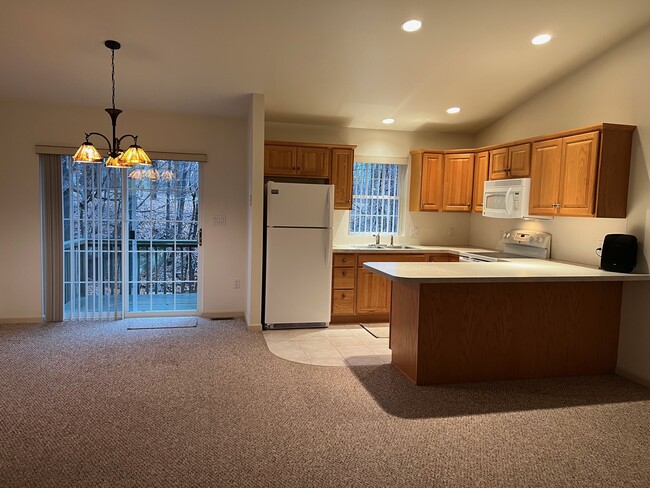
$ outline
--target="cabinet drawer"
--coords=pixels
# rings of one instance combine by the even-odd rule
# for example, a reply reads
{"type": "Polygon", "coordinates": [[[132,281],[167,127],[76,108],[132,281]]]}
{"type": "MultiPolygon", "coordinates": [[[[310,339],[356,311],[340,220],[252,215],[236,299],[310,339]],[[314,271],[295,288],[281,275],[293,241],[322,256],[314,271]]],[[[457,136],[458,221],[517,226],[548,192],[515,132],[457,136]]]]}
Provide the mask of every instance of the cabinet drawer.
{"type": "Polygon", "coordinates": [[[342,254],[334,254],[333,259],[334,267],[354,267],[356,264],[356,254],[340,253],[342,254]]]}
{"type": "Polygon", "coordinates": [[[335,268],[333,274],[333,289],[354,289],[354,284],[355,268],[335,268]]]}
{"type": "Polygon", "coordinates": [[[426,262],[425,254],[403,254],[394,253],[390,254],[358,254],[358,266],[362,267],[365,262],[426,262]]]}
{"type": "Polygon", "coordinates": [[[343,314],[354,314],[354,302],[355,294],[354,290],[334,290],[332,296],[332,315],[343,314]]]}
{"type": "Polygon", "coordinates": [[[429,262],[457,262],[459,261],[459,257],[458,255],[450,254],[433,254],[428,257],[429,262]]]}

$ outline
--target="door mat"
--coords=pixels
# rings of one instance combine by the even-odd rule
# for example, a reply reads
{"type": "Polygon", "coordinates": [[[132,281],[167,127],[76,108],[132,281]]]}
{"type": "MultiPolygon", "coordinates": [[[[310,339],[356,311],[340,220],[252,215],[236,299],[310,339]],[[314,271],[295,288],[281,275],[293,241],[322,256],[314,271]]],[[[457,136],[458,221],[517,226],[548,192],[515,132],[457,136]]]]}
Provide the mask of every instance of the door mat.
{"type": "Polygon", "coordinates": [[[141,330],[164,329],[191,328],[196,328],[198,325],[198,321],[197,317],[152,317],[150,318],[130,318],[124,320],[127,330],[141,330]]]}
{"type": "Polygon", "coordinates": [[[359,323],[365,329],[372,335],[377,338],[389,338],[389,323],[359,323]]]}

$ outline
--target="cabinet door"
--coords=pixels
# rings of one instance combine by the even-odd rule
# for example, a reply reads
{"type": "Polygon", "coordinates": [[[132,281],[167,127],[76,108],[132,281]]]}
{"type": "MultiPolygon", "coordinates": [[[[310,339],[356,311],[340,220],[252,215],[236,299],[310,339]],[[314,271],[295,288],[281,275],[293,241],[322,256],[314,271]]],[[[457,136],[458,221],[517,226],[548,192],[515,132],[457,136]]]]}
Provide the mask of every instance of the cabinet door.
{"type": "Polygon", "coordinates": [[[390,308],[390,299],[391,287],[390,280],[360,267],[357,271],[356,308],[356,314],[388,313],[390,308]]]}
{"type": "Polygon", "coordinates": [[[443,211],[469,212],[471,209],[473,186],[474,162],[474,154],[465,153],[467,154],[451,154],[445,155],[444,172],[443,211]]]}
{"type": "Polygon", "coordinates": [[[334,186],[334,209],[352,209],[352,183],[353,173],[354,151],[351,149],[335,149],[332,149],[332,177],[331,182],[334,186]]]}
{"type": "Polygon", "coordinates": [[[531,185],[529,209],[530,214],[537,215],[556,215],[559,204],[559,190],[561,174],[562,154],[562,138],[534,143],[532,147],[531,176],[531,185]]]}
{"type": "Polygon", "coordinates": [[[296,147],[277,145],[265,145],[264,171],[265,175],[296,175],[296,147]]]}
{"type": "Polygon", "coordinates": [[[485,151],[480,153],[476,154],[475,172],[474,176],[473,191],[473,212],[482,212],[483,208],[483,202],[484,182],[488,179],[489,163],[489,151],[485,151]]]}
{"type": "Polygon", "coordinates": [[[531,143],[519,144],[521,145],[512,146],[508,148],[508,178],[521,178],[530,176],[530,169],[531,147],[531,143]]]}
{"type": "Polygon", "coordinates": [[[589,133],[563,138],[562,143],[562,171],[560,179],[559,196],[559,214],[570,216],[593,216],[595,211],[595,205],[597,170],[599,133],[591,132],[589,133]]]}
{"type": "Polygon", "coordinates": [[[330,154],[330,148],[314,147],[297,147],[297,172],[300,176],[307,177],[329,178],[330,154]]]}
{"type": "Polygon", "coordinates": [[[489,179],[492,180],[500,179],[504,179],[508,178],[508,148],[501,148],[490,151],[490,161],[489,165],[490,169],[489,179]]]}
{"type": "Polygon", "coordinates": [[[442,204],[444,165],[443,154],[435,154],[427,153],[423,155],[422,166],[421,194],[420,209],[428,211],[438,211],[442,209],[442,204]]]}

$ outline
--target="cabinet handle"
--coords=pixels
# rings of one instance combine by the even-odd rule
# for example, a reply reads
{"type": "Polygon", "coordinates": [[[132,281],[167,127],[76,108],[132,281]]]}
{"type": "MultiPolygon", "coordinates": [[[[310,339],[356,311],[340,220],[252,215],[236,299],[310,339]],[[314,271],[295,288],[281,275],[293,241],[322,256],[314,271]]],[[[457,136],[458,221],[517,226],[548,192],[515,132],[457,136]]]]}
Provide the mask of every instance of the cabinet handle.
{"type": "Polygon", "coordinates": [[[342,272],[342,276],[346,276],[346,272],[342,272]]]}
{"type": "Polygon", "coordinates": [[[341,294],[341,298],[346,298],[346,296],[343,292],[343,294],[341,294]]]}
{"type": "Polygon", "coordinates": [[[297,170],[300,170],[300,167],[298,165],[297,170]]]}
{"type": "Polygon", "coordinates": [[[555,208],[560,208],[561,206],[561,204],[557,203],[552,204],[552,207],[555,208]]]}

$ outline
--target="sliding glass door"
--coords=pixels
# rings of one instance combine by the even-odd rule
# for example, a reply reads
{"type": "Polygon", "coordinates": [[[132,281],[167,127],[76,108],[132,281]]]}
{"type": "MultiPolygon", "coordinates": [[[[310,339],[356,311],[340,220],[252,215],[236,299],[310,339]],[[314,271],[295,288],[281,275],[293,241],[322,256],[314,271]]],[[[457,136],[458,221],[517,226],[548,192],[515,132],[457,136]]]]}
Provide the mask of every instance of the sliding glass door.
{"type": "Polygon", "coordinates": [[[131,170],[107,168],[100,164],[74,163],[70,157],[62,157],[64,284],[64,319],[110,319],[134,314],[196,312],[198,308],[199,278],[199,163],[182,161],[154,161],[154,170],[131,170]]]}
{"type": "Polygon", "coordinates": [[[129,235],[128,260],[129,271],[128,308],[129,312],[170,311],[197,311],[198,283],[199,184],[199,163],[178,161],[158,161],[158,174],[173,174],[174,178],[165,179],[129,178],[127,182],[128,190],[128,201],[127,212],[129,235]]]}

